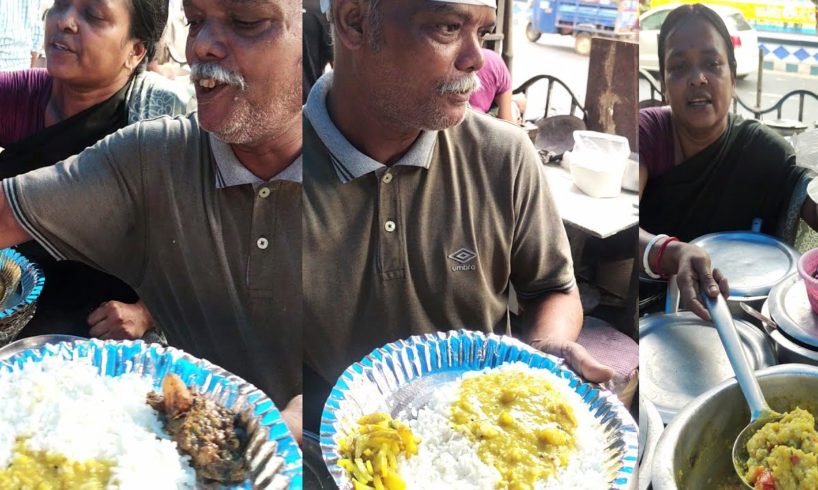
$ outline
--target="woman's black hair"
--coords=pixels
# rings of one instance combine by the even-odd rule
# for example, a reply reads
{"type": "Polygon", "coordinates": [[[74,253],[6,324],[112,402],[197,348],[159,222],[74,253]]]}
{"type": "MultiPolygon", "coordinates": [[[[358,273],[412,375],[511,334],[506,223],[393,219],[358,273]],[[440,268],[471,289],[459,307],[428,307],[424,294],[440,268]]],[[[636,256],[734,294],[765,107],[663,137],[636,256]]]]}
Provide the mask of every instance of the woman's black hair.
{"type": "Polygon", "coordinates": [[[665,74],[665,69],[664,62],[667,39],[674,29],[687,20],[698,18],[707,21],[713,26],[724,41],[726,46],[728,63],[734,80],[736,76],[737,64],[734,49],[731,38],[726,26],[720,16],[712,9],[702,4],[697,3],[681,5],[670,12],[663,23],[658,38],[658,55],[660,78],[664,82],[665,74]]]}
{"type": "Polygon", "coordinates": [[[137,69],[137,71],[143,70],[147,64],[154,56],[156,52],[157,45],[161,38],[168,21],[168,0],[127,0],[131,13],[130,36],[143,42],[147,51],[144,60],[137,69]]]}

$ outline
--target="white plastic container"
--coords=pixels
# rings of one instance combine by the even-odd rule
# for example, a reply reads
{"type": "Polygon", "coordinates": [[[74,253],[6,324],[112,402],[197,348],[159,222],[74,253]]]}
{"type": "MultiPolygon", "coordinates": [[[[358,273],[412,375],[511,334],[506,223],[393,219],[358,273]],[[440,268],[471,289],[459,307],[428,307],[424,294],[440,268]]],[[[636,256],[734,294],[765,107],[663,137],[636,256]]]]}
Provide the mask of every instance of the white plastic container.
{"type": "Polygon", "coordinates": [[[624,137],[591,131],[574,131],[574,138],[575,142],[574,151],[564,153],[563,159],[568,166],[575,184],[581,191],[592,197],[599,198],[617,197],[621,191],[623,176],[630,151],[628,141],[624,137]]]}

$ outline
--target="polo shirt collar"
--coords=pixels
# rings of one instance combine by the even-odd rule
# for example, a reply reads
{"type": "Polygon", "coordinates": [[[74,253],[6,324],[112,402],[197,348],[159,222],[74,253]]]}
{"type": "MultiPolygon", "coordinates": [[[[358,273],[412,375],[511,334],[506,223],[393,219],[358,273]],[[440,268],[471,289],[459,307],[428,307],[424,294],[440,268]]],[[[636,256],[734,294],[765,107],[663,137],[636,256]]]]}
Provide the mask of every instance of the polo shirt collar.
{"type": "MultiPolygon", "coordinates": [[[[385,169],[386,165],[380,163],[359,151],[343,136],[329,116],[326,105],[326,97],[332,84],[332,72],[328,72],[321,77],[311,89],[304,109],[304,113],[328,151],[337,176],[342,183],[346,183],[367,174],[385,169]]],[[[413,166],[428,169],[431,161],[437,138],[437,131],[428,131],[424,130],[403,157],[391,166],[413,166]]]]}
{"type": "Polygon", "coordinates": [[[229,144],[225,143],[212,134],[208,133],[212,152],[216,164],[215,171],[216,188],[220,189],[240,185],[250,184],[254,186],[278,180],[282,180],[302,183],[302,158],[300,154],[297,159],[281,172],[268,181],[263,180],[251,172],[238,160],[229,144]]]}

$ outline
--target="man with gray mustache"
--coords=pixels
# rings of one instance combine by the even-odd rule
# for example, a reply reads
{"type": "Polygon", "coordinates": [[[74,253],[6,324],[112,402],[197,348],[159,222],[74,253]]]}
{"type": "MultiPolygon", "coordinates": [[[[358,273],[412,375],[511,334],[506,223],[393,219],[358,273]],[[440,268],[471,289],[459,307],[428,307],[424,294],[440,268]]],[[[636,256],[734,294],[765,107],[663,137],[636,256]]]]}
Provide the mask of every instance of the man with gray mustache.
{"type": "MultiPolygon", "coordinates": [[[[82,261],[120,278],[137,290],[172,345],[208,360],[259,386],[280,408],[296,397],[292,407],[300,419],[301,367],[301,92],[301,4],[287,0],[234,1],[230,0],[184,0],[184,8],[190,28],[186,56],[191,64],[199,111],[186,117],[156,119],[129,126],[58,165],[3,181],[0,196],[0,246],[5,247],[34,238],[56,257],[82,261]]],[[[300,424],[296,422],[293,430],[300,435],[300,424]]]]}
{"type": "MultiPolygon", "coordinates": [[[[335,68],[313,86],[304,109],[304,280],[305,384],[331,384],[344,369],[379,346],[411,335],[461,328],[490,332],[510,330],[509,283],[513,285],[522,308],[522,336],[534,346],[567,359],[579,373],[591,381],[608,381],[614,371],[598,363],[575,341],[582,325],[582,313],[566,234],[545,181],[535,149],[521,129],[470,110],[466,105],[482,64],[481,39],[495,27],[495,0],[328,0],[323,3],[334,31],[335,68]]],[[[324,396],[307,394],[306,411],[324,396]]]]}

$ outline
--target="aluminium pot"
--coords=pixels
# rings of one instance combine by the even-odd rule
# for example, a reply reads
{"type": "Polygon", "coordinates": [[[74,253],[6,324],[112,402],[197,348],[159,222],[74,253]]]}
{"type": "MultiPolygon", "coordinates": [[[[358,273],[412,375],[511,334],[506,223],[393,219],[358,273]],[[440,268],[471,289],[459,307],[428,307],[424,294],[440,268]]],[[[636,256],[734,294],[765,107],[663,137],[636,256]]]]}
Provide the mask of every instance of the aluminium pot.
{"type": "MultiPolygon", "coordinates": [[[[652,486],[656,490],[742,488],[733,468],[731,451],[734,440],[750,420],[749,408],[734,377],[702,394],[680,412],[663,432],[656,450],[651,471],[652,486]]],[[[760,386],[771,408],[777,411],[787,411],[799,406],[818,416],[818,367],[800,364],[784,364],[756,371],[760,386]]]]}

